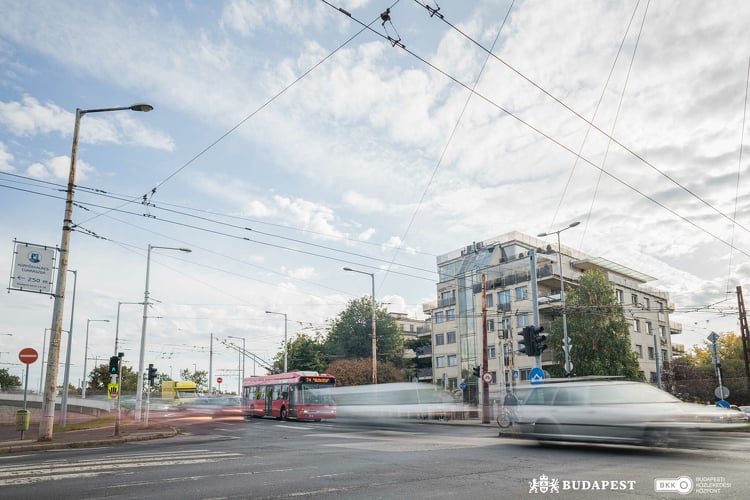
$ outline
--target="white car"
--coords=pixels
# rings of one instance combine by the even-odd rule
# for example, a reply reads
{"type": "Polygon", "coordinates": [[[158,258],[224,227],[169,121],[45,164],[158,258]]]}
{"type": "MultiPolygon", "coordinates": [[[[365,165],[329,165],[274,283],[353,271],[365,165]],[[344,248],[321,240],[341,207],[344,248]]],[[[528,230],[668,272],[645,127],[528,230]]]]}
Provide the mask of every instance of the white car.
{"type": "Polygon", "coordinates": [[[693,430],[732,430],[748,426],[748,416],[740,412],[732,412],[716,407],[685,403],[670,394],[648,384],[636,382],[595,380],[591,381],[573,381],[545,383],[516,390],[520,401],[512,413],[513,432],[517,434],[541,440],[553,440],[643,444],[653,446],[667,446],[687,444],[693,430]]]}

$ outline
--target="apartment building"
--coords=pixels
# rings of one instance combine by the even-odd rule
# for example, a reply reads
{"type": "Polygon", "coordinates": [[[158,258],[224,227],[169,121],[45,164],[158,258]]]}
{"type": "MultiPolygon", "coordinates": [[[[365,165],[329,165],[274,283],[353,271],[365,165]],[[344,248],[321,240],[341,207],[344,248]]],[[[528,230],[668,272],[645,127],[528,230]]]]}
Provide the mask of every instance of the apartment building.
{"type": "MultiPolygon", "coordinates": [[[[671,336],[681,332],[681,325],[669,321],[669,314],[674,310],[667,293],[645,285],[656,278],[599,257],[593,257],[563,245],[560,252],[547,241],[518,232],[512,232],[481,242],[476,242],[437,257],[439,277],[436,302],[424,305],[423,310],[431,319],[433,381],[451,390],[463,388],[465,401],[476,401],[478,388],[474,368],[482,364],[483,347],[482,280],[484,275],[488,370],[493,376],[489,394],[492,399],[502,399],[507,386],[514,381],[527,380],[536,359],[518,353],[519,334],[524,327],[534,323],[533,294],[537,296],[539,324],[549,329],[553,317],[561,313],[561,283],[568,290],[576,285],[583,272],[592,269],[601,270],[611,283],[629,321],[632,347],[638,356],[641,369],[647,381],[656,382],[661,364],[673,357],[671,336]],[[529,255],[530,250],[534,251],[534,266],[529,255]],[[559,255],[562,262],[562,281],[560,274],[559,255]]],[[[552,353],[549,349],[542,355],[542,368],[552,364],[552,353]]]]}
{"type": "Polygon", "coordinates": [[[410,318],[406,313],[390,312],[389,314],[394,320],[398,326],[403,336],[405,342],[412,340],[416,340],[426,338],[429,344],[415,351],[410,349],[404,349],[404,358],[408,360],[422,360],[418,363],[419,367],[415,373],[410,373],[410,378],[415,379],[420,382],[432,382],[432,376],[431,360],[432,350],[429,342],[431,339],[430,318],[422,319],[410,318]]]}

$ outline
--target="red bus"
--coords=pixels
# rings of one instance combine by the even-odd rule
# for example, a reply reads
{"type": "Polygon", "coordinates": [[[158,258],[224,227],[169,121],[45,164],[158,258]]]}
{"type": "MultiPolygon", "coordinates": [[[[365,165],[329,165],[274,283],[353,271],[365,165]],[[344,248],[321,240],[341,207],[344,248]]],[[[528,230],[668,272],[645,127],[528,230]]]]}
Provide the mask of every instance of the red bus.
{"type": "Polygon", "coordinates": [[[272,417],[282,420],[286,420],[290,418],[320,421],[324,419],[331,419],[336,417],[336,409],[333,397],[333,389],[335,385],[335,376],[311,371],[303,371],[244,378],[243,384],[243,403],[247,411],[247,415],[253,417],[272,417]]]}

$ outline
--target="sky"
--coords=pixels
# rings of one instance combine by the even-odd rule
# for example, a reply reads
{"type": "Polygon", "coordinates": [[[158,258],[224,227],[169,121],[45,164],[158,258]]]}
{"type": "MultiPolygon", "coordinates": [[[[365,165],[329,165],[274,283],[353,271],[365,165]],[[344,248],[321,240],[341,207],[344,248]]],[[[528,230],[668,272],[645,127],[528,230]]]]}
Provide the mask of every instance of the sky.
{"type": "MultiPolygon", "coordinates": [[[[211,371],[230,390],[238,384],[239,354],[226,344],[242,345],[262,359],[271,360],[283,342],[286,313],[288,338],[319,332],[353,299],[369,295],[374,278],[376,298],[391,311],[421,319],[424,303],[436,300],[436,256],[515,230],[532,236],[582,222],[560,234],[563,244],[655,277],[647,286],[668,292],[684,332],[674,343],[701,344],[710,332],[739,332],[736,286],[748,285],[750,270],[749,122],[746,118],[750,43],[747,33],[750,3],[738,0],[707,4],[701,0],[449,1],[288,0],[0,2],[0,274],[11,275],[14,241],[59,246],[76,111],[150,103],[152,112],[117,111],[85,114],[81,119],[69,268],[76,271],[76,300],[71,342],[71,382],[78,386],[85,370],[113,355],[116,335],[127,366],[138,366],[147,259],[150,264],[145,362],[177,379],[183,369],[211,371]],[[374,275],[345,272],[343,266],[374,275]]],[[[0,295],[0,366],[21,377],[20,348],[33,347],[46,359],[53,300],[47,295],[12,290],[0,295]]],[[[69,273],[62,344],[67,346],[73,279],[69,273]]],[[[42,358],[30,367],[29,387],[38,388],[42,358]]],[[[265,373],[260,365],[247,359],[244,374],[265,373]]]]}

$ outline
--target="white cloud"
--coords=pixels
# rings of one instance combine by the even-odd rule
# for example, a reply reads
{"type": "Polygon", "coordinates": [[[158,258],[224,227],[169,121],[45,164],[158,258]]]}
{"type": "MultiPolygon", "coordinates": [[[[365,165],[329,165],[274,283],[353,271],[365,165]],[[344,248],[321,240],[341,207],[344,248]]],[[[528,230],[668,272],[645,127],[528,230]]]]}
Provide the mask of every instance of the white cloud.
{"type": "Polygon", "coordinates": [[[282,267],[282,272],[292,278],[305,280],[314,278],[317,274],[314,267],[310,266],[303,266],[305,267],[293,268],[282,267]]]}
{"type": "MultiPolygon", "coordinates": [[[[66,156],[57,156],[48,159],[41,163],[37,161],[28,167],[26,173],[31,177],[44,180],[50,179],[67,182],[70,171],[70,157],[66,156]]],[[[88,175],[95,170],[85,162],[80,159],[76,161],[76,182],[81,182],[86,180],[88,175]]]]}
{"type": "Polygon", "coordinates": [[[332,237],[342,237],[346,235],[334,226],[335,220],[334,212],[328,207],[298,198],[296,199],[275,195],[273,198],[279,210],[284,212],[285,216],[293,225],[312,231],[321,235],[326,235],[332,237]]]}
{"type": "Polygon", "coordinates": [[[14,158],[12,154],[8,152],[4,143],[0,142],[0,171],[9,172],[16,171],[11,162],[14,158]]]}
{"type": "Polygon", "coordinates": [[[371,227],[363,231],[358,235],[357,239],[360,241],[370,241],[372,237],[375,233],[377,231],[373,228],[371,227]]]}

